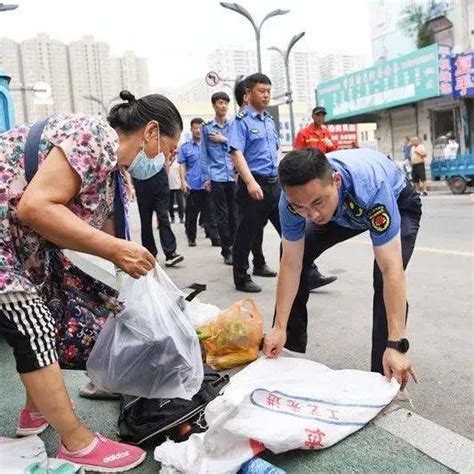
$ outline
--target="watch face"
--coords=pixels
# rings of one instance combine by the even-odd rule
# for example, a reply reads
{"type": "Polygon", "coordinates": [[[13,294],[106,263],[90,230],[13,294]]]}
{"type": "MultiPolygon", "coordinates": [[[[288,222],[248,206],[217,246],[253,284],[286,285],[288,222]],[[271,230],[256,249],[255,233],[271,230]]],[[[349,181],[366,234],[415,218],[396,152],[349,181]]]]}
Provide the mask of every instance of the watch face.
{"type": "Polygon", "coordinates": [[[399,348],[400,352],[405,353],[408,351],[409,347],[409,341],[406,339],[401,339],[399,342],[399,348]]]}

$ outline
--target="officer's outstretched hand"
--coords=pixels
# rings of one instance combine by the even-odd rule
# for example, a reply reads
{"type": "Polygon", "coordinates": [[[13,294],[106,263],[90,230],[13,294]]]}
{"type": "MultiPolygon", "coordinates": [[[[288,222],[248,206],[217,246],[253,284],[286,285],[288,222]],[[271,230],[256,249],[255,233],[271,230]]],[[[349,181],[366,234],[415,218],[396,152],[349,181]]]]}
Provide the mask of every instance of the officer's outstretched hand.
{"type": "Polygon", "coordinates": [[[384,353],[383,358],[383,364],[384,374],[389,381],[393,377],[399,382],[401,386],[400,390],[403,391],[407,384],[410,377],[410,375],[417,384],[418,380],[414,368],[406,355],[401,353],[394,349],[387,348],[384,353]]]}
{"type": "Polygon", "coordinates": [[[263,351],[266,356],[270,358],[274,358],[278,357],[281,353],[287,338],[286,331],[275,327],[265,336],[263,351]]]}
{"type": "Polygon", "coordinates": [[[247,185],[247,190],[249,194],[253,199],[258,200],[262,200],[264,196],[263,197],[263,192],[259,184],[254,180],[247,185]]]}

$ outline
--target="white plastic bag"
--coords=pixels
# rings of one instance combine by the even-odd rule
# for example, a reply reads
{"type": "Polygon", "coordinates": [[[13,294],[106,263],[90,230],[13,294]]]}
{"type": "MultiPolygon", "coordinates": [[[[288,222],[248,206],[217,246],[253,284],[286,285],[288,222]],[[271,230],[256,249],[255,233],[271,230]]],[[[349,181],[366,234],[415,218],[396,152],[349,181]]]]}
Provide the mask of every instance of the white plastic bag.
{"type": "Polygon", "coordinates": [[[178,290],[161,268],[157,265],[155,270],[138,280],[125,276],[119,298],[124,302],[124,310],[114,318],[109,318],[100,334],[88,361],[87,368],[90,377],[96,387],[109,392],[126,394],[148,398],[177,398],[190,399],[200,389],[203,379],[203,368],[201,352],[197,336],[185,312],[185,304],[182,292],[178,290]]]}
{"type": "Polygon", "coordinates": [[[197,329],[208,324],[216,319],[221,311],[218,307],[214,305],[201,302],[197,297],[190,302],[186,302],[186,312],[194,328],[197,329]]]}
{"type": "Polygon", "coordinates": [[[251,458],[259,449],[267,448],[276,453],[297,449],[321,449],[331,446],[364,426],[392,401],[399,389],[399,384],[393,379],[390,383],[380,374],[355,370],[332,370],[321,364],[309,360],[285,357],[274,359],[262,358],[251,364],[234,376],[226,387],[223,395],[215,399],[207,406],[205,415],[209,428],[204,434],[192,435],[188,441],[178,444],[168,441],[155,449],[155,459],[163,464],[169,473],[174,472],[190,474],[224,474],[237,472],[241,464],[251,458]]]}

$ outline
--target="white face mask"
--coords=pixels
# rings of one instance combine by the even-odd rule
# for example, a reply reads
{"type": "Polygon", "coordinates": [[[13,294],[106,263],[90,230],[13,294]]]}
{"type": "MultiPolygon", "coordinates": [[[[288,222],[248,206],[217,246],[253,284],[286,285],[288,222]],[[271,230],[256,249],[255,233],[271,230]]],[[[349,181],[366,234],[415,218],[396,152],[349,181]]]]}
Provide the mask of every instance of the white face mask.
{"type": "MultiPolygon", "coordinates": [[[[133,178],[140,180],[147,180],[161,171],[165,162],[165,156],[163,152],[159,152],[155,157],[149,158],[144,149],[145,145],[143,143],[141,151],[137,155],[127,170],[133,178]]],[[[156,139],[159,140],[159,126],[156,121],[157,129],[157,135],[156,139]]]]}
{"type": "Polygon", "coordinates": [[[137,155],[129,167],[128,171],[133,178],[140,180],[145,180],[150,178],[155,175],[161,171],[164,165],[165,161],[165,156],[163,152],[159,152],[154,158],[149,158],[146,154],[142,146],[142,149],[137,155]]]}

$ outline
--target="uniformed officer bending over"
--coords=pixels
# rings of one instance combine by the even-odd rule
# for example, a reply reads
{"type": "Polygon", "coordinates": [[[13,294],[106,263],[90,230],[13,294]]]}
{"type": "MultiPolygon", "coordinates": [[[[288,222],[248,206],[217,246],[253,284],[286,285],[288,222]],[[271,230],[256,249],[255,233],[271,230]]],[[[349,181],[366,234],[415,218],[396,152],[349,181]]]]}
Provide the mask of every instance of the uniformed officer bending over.
{"type": "MultiPolygon", "coordinates": [[[[266,75],[259,73],[248,76],[245,81],[246,91],[249,105],[240,113],[236,117],[229,128],[228,143],[232,158],[239,174],[238,187],[236,200],[239,208],[238,225],[233,250],[233,270],[235,286],[237,290],[249,292],[260,292],[261,288],[251,280],[250,276],[247,272],[249,266],[248,261],[249,253],[255,238],[263,227],[266,221],[270,220],[279,234],[281,233],[278,211],[278,204],[280,193],[277,171],[277,152],[279,145],[277,132],[272,118],[265,110],[269,103],[271,90],[271,81],[266,75]]],[[[260,274],[262,269],[254,268],[254,274],[260,274]]]]}
{"type": "Polygon", "coordinates": [[[394,163],[382,154],[370,150],[358,149],[332,152],[325,156],[319,149],[306,149],[290,152],[281,162],[279,168],[280,181],[283,188],[279,206],[282,228],[282,256],[278,280],[274,326],[265,339],[264,352],[268,357],[277,357],[284,346],[291,351],[306,352],[307,330],[308,271],[313,260],[326,250],[336,244],[369,230],[375,258],[373,277],[374,294],[373,305],[372,358],[371,370],[396,378],[404,387],[410,375],[416,380],[415,372],[406,354],[408,342],[405,338],[405,327],[408,308],[406,297],[405,269],[413,252],[421,215],[421,204],[419,196],[394,163]]]}

